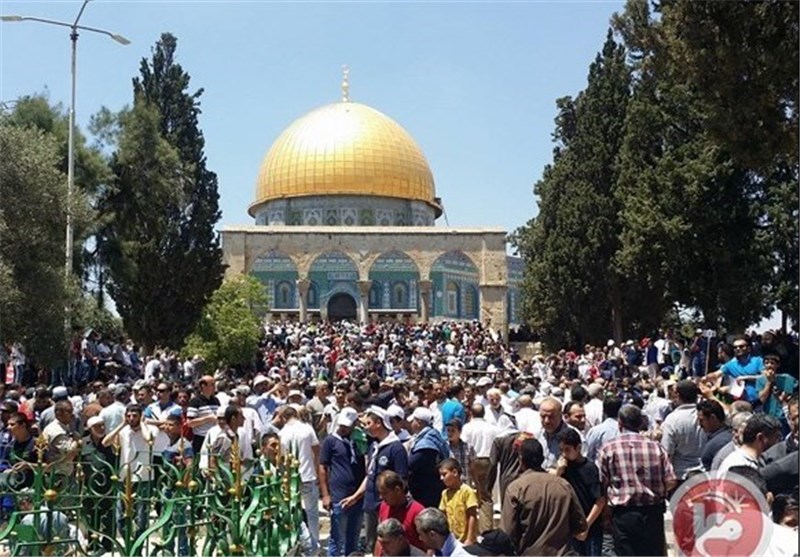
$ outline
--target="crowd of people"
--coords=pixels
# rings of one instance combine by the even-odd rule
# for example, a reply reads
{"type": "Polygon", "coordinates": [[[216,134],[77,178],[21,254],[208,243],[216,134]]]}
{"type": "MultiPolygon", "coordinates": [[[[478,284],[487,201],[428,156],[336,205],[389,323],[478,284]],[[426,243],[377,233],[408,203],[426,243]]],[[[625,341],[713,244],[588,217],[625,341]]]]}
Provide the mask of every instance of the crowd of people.
{"type": "MultiPolygon", "coordinates": [[[[231,463],[236,446],[247,477],[291,454],[298,461],[304,514],[303,538],[307,554],[350,555],[666,555],[665,517],[671,494],[694,474],[715,471],[741,475],[768,492],[776,532],[789,531],[797,554],[798,418],[796,340],[771,333],[733,337],[729,343],[698,330],[693,339],[664,332],[642,339],[524,358],[495,331],[476,322],[424,324],[385,323],[364,325],[341,323],[268,323],[252,369],[215,369],[197,355],[188,359],[164,350],[145,357],[124,338],[108,343],[92,330],[75,344],[70,372],[47,378],[31,372],[19,344],[5,350],[6,382],[0,386],[0,485],[18,462],[35,461],[35,439],[40,436],[47,442],[46,458],[69,476],[75,466],[99,460],[142,483],[152,481],[153,457],[206,472],[231,463]],[[331,518],[326,549],[320,542],[320,513],[331,518]]],[[[6,518],[20,503],[5,496],[0,510],[6,518]]],[[[100,526],[113,533],[115,510],[109,508],[100,526]]],[[[184,537],[178,550],[182,556],[191,553],[184,537]]],[[[143,531],[148,517],[136,516],[143,531]]]]}

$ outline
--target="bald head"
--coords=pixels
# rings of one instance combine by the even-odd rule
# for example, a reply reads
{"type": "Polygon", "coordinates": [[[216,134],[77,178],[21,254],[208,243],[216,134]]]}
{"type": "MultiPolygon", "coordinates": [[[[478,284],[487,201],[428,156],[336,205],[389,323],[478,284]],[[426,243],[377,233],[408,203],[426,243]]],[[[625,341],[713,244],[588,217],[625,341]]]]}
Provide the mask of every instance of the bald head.
{"type": "Polygon", "coordinates": [[[517,399],[517,404],[519,408],[533,408],[533,398],[529,395],[520,395],[517,399]]]}
{"type": "Polygon", "coordinates": [[[483,418],[485,414],[485,410],[483,405],[479,403],[474,403],[471,408],[471,413],[473,418],[483,418]]]}
{"type": "Polygon", "coordinates": [[[559,400],[551,397],[547,397],[540,403],[539,412],[543,429],[549,434],[555,432],[562,425],[562,406],[559,400]]]}

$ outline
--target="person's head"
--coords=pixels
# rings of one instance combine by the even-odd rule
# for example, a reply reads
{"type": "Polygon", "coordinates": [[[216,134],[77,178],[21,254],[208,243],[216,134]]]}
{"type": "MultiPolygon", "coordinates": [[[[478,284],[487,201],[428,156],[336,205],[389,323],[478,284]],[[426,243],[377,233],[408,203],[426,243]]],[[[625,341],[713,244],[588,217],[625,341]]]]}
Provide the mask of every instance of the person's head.
{"type": "Polygon", "coordinates": [[[616,420],[623,403],[621,398],[613,395],[612,396],[606,397],[603,401],[603,413],[606,419],[610,418],[616,420]]]}
{"type": "Polygon", "coordinates": [[[273,463],[276,463],[279,455],[280,455],[280,438],[278,434],[274,432],[268,432],[261,437],[260,447],[261,453],[268,460],[273,463]]]}
{"type": "Polygon", "coordinates": [[[107,432],[106,432],[104,420],[98,415],[89,418],[86,423],[86,429],[94,440],[96,442],[102,440],[105,436],[107,432]]]}
{"type": "Polygon", "coordinates": [[[701,400],[697,405],[697,417],[698,425],[707,433],[713,433],[725,425],[725,411],[721,404],[715,400],[701,400]]]}
{"type": "Polygon", "coordinates": [[[558,399],[551,397],[547,397],[541,403],[539,409],[539,413],[541,420],[542,428],[548,433],[552,433],[558,429],[562,423],[562,407],[561,403],[558,399]]]}
{"type": "Polygon", "coordinates": [[[285,405],[279,412],[281,417],[284,424],[292,420],[295,420],[299,418],[299,414],[297,409],[292,405],[285,405]]]}
{"type": "Polygon", "coordinates": [[[136,392],[136,399],[138,403],[143,405],[147,404],[152,401],[152,394],[151,387],[146,384],[141,386],[136,392]]]}
{"type": "Polygon", "coordinates": [[[541,471],[544,460],[544,452],[541,443],[535,439],[526,439],[519,444],[519,455],[520,461],[524,469],[541,471]]]}
{"type": "Polygon", "coordinates": [[[336,430],[339,435],[344,438],[349,438],[353,430],[358,419],[357,413],[351,408],[343,408],[338,415],[336,419],[336,430]]]}
{"type": "Polygon", "coordinates": [[[568,462],[575,462],[581,460],[581,446],[582,442],[580,434],[575,430],[571,428],[565,428],[558,434],[557,438],[559,445],[560,455],[564,457],[568,462]]]}
{"type": "Polygon", "coordinates": [[[334,392],[334,396],[338,407],[341,408],[346,404],[346,397],[348,393],[347,388],[345,384],[340,383],[335,386],[334,392]]]}
{"type": "Polygon", "coordinates": [[[775,523],[791,528],[797,528],[799,516],[798,515],[798,499],[796,494],[778,494],[775,497],[772,507],[772,516],[775,523]]]}
{"type": "Polygon", "coordinates": [[[162,404],[166,404],[170,402],[171,392],[170,386],[166,383],[162,382],[157,385],[156,390],[158,401],[162,404]]]}
{"type": "Polygon", "coordinates": [[[442,482],[448,489],[457,489],[461,484],[461,478],[462,470],[459,461],[453,458],[446,458],[439,465],[439,474],[442,482]]]}
{"type": "Polygon", "coordinates": [[[483,405],[479,403],[474,403],[471,408],[471,414],[473,418],[484,418],[485,414],[485,410],[483,405]]]}
{"type": "Polygon", "coordinates": [[[502,396],[502,391],[497,388],[490,388],[487,392],[487,398],[490,405],[493,410],[499,410],[501,406],[502,396]]]}
{"type": "Polygon", "coordinates": [[[133,403],[126,406],[125,417],[126,424],[135,430],[139,428],[141,424],[142,411],[142,407],[137,403],[133,403]]]}
{"type": "Polygon", "coordinates": [[[588,391],[581,385],[575,385],[570,389],[571,400],[580,403],[586,402],[589,395],[588,391]]]}
{"type": "Polygon", "coordinates": [[[377,539],[382,549],[381,553],[389,557],[400,556],[408,556],[410,552],[409,544],[402,523],[395,518],[389,518],[378,524],[376,531],[377,535],[377,539]]]}
{"type": "Polygon", "coordinates": [[[584,431],[586,424],[586,414],[584,406],[582,403],[573,400],[566,404],[564,409],[565,421],[570,425],[576,428],[580,431],[584,431]]]}
{"type": "Polygon", "coordinates": [[[742,335],[740,335],[734,338],[733,344],[734,356],[737,358],[745,358],[749,355],[750,347],[749,339],[742,335]]]}
{"type": "Polygon", "coordinates": [[[164,431],[171,439],[175,439],[181,435],[182,427],[182,419],[180,415],[174,414],[168,414],[164,421],[164,431]]]}
{"type": "Polygon", "coordinates": [[[330,393],[328,383],[321,380],[316,386],[315,393],[317,397],[321,400],[325,400],[330,393]]]}
{"type": "Polygon", "coordinates": [[[416,434],[420,433],[423,429],[432,425],[434,417],[432,412],[428,408],[422,407],[418,407],[413,410],[409,423],[412,433],[416,434]]]}
{"type": "Polygon", "coordinates": [[[105,408],[113,403],[114,398],[110,390],[106,388],[102,388],[96,392],[97,401],[101,406],[105,408]]]}
{"type": "Polygon", "coordinates": [[[10,433],[14,439],[20,441],[27,440],[31,435],[30,426],[30,422],[25,414],[19,412],[11,413],[8,419],[7,426],[10,433]]]}
{"type": "Polygon", "coordinates": [[[631,404],[625,404],[620,410],[618,414],[618,419],[619,427],[622,432],[633,432],[637,433],[641,431],[644,420],[643,414],[639,408],[631,404]]]}
{"type": "Polygon", "coordinates": [[[449,421],[446,425],[446,432],[447,438],[449,442],[455,444],[461,439],[462,424],[459,419],[454,419],[449,421]]]}
{"type": "Polygon", "coordinates": [[[461,384],[457,383],[449,388],[447,391],[447,397],[456,400],[460,400],[463,396],[464,392],[464,388],[461,384]]]}
{"type": "Polygon", "coordinates": [[[773,353],[765,356],[763,358],[764,367],[768,370],[778,374],[780,368],[781,362],[780,355],[773,353]]]}
{"type": "Polygon", "coordinates": [[[441,383],[435,382],[432,386],[431,394],[434,400],[440,401],[445,398],[445,391],[441,383]]]}
{"type": "Polygon", "coordinates": [[[438,509],[434,508],[427,508],[420,512],[415,519],[415,525],[420,539],[428,549],[436,551],[441,549],[450,532],[446,515],[438,509]]]}
{"type": "Polygon", "coordinates": [[[528,408],[532,409],[534,406],[533,402],[533,398],[528,394],[521,394],[516,400],[517,405],[520,409],[524,408],[528,408]]]}
{"type": "Polygon", "coordinates": [[[798,396],[794,395],[789,399],[788,404],[788,422],[791,431],[795,437],[800,429],[800,424],[798,423],[800,420],[800,412],[798,408],[798,396]]]}
{"type": "Polygon", "coordinates": [[[388,417],[386,415],[385,411],[381,408],[373,406],[368,409],[365,414],[364,424],[366,432],[372,437],[378,439],[383,439],[391,429],[388,417]]]}
{"type": "Polygon", "coordinates": [[[200,394],[206,397],[210,397],[214,395],[216,391],[216,387],[214,379],[212,376],[204,376],[200,378],[198,383],[200,394]]]}
{"type": "Polygon", "coordinates": [[[736,445],[741,445],[744,428],[747,422],[753,416],[752,412],[746,411],[733,413],[729,416],[729,424],[733,433],[733,440],[736,445]]]}
{"type": "Polygon", "coordinates": [[[61,424],[68,425],[73,423],[74,419],[72,403],[68,400],[61,400],[56,403],[54,409],[55,417],[61,424]]]}
{"type": "Polygon", "coordinates": [[[400,507],[406,504],[406,485],[402,477],[393,471],[388,470],[381,473],[378,477],[376,482],[378,493],[382,500],[386,502],[391,507],[400,507]]]}
{"type": "Polygon", "coordinates": [[[179,389],[176,395],[176,402],[180,407],[186,408],[191,398],[190,392],[186,389],[179,389]]]}
{"type": "Polygon", "coordinates": [[[680,404],[696,404],[699,394],[699,389],[694,381],[687,379],[678,382],[675,388],[678,402],[680,404]]]}
{"type": "Polygon", "coordinates": [[[742,432],[742,444],[755,450],[759,455],[761,454],[779,441],[781,436],[781,426],[777,419],[768,414],[758,413],[752,416],[746,423],[742,432]]]}

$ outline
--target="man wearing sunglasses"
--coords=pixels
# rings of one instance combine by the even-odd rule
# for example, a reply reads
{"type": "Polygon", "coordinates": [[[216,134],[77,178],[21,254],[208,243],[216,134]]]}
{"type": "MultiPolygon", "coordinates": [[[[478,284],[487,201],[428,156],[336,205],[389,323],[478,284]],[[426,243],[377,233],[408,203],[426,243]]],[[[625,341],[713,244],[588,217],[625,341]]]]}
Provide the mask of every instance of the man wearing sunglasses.
{"type": "Polygon", "coordinates": [[[734,358],[722,366],[719,371],[709,374],[709,379],[714,380],[720,375],[727,377],[744,387],[740,398],[752,404],[758,401],[758,392],[756,388],[756,380],[762,375],[764,367],[763,359],[759,356],[755,356],[750,353],[750,342],[745,336],[739,335],[733,341],[734,358]]]}

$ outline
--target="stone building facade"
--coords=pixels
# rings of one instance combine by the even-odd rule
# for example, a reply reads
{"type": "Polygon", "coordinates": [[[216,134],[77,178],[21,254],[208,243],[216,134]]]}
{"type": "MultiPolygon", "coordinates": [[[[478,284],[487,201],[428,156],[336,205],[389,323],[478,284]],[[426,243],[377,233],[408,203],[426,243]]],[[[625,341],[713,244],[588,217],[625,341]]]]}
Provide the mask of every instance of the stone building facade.
{"type": "Polygon", "coordinates": [[[263,161],[256,189],[256,200],[248,209],[256,225],[227,227],[222,230],[223,251],[228,277],[250,273],[264,284],[269,301],[267,317],[286,319],[353,319],[363,322],[388,319],[408,321],[451,320],[479,320],[503,331],[516,321],[523,262],[506,254],[506,232],[498,228],[457,228],[434,226],[443,209],[435,192],[433,177],[424,155],[408,133],[389,117],[365,105],[348,101],[346,86],[343,100],[312,111],[289,126],[274,143],[263,161]]]}

